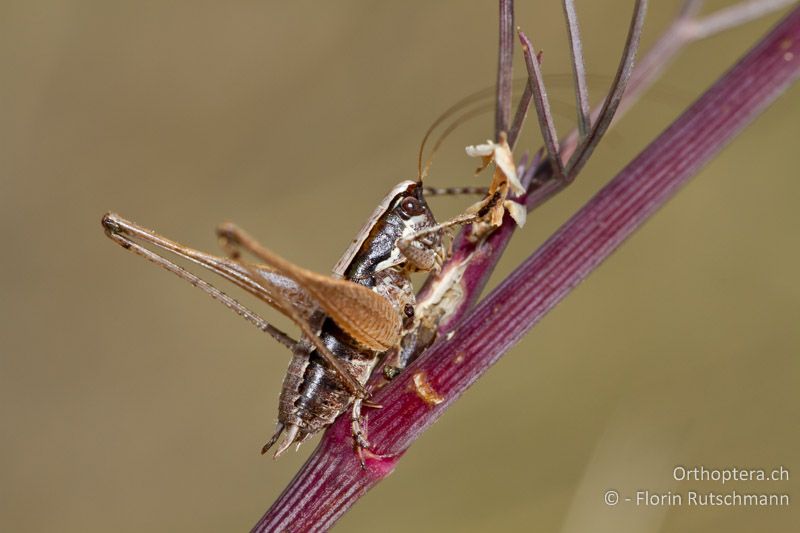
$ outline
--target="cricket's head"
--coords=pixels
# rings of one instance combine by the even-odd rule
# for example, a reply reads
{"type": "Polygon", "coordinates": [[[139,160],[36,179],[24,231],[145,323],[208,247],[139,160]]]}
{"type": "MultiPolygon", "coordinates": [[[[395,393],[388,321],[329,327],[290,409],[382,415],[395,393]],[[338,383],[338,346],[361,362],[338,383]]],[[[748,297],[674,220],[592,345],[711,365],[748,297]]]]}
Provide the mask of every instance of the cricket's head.
{"type": "Polygon", "coordinates": [[[411,271],[424,271],[435,270],[442,262],[446,254],[445,246],[441,231],[423,195],[423,188],[418,182],[404,181],[395,186],[379,205],[333,271],[349,279],[366,279],[378,272],[391,268],[399,268],[411,271]]]}
{"type": "Polygon", "coordinates": [[[423,195],[423,187],[421,182],[408,182],[406,188],[398,194],[390,210],[391,216],[396,218],[400,231],[395,246],[405,260],[405,267],[411,271],[425,271],[438,270],[446,256],[446,249],[444,235],[444,231],[437,222],[423,195]]]}

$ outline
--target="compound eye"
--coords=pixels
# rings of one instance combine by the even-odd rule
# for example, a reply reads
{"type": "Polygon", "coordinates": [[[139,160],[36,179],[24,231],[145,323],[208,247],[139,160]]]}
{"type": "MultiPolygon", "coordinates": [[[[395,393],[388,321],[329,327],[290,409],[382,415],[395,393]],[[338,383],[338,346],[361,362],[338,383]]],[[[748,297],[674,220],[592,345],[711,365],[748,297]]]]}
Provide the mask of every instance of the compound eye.
{"type": "Polygon", "coordinates": [[[400,205],[401,210],[404,215],[408,217],[416,216],[424,213],[424,209],[421,203],[417,198],[413,197],[408,197],[403,199],[400,205]]]}

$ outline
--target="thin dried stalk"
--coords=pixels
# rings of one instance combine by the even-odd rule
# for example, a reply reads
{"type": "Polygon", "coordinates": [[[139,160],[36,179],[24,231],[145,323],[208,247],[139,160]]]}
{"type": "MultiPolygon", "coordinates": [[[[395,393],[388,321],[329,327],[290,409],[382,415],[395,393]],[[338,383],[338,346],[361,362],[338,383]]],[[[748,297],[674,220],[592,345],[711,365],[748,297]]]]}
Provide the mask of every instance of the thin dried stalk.
{"type": "Polygon", "coordinates": [[[581,137],[585,137],[588,133],[591,127],[591,123],[589,99],[583,55],[582,44],[577,16],[573,0],[563,0],[563,5],[567,24],[575,85],[576,107],[578,118],[578,130],[581,137]]]}
{"type": "MultiPolygon", "coordinates": [[[[581,134],[582,141],[565,167],[558,144],[558,138],[552,118],[542,75],[538,62],[533,58],[533,46],[529,38],[520,30],[519,35],[529,76],[529,84],[532,90],[542,135],[553,170],[555,179],[570,182],[576,177],[609,127],[619,105],[632,72],[645,17],[647,4],[647,0],[636,0],[630,26],[619,67],[610,90],[592,127],[585,135],[581,134]]],[[[572,46],[573,69],[576,73],[577,97],[580,101],[586,94],[581,95],[581,84],[586,85],[580,43],[572,46]]],[[[574,19],[574,10],[568,9],[572,2],[567,1],[565,5],[570,30],[571,40],[578,40],[577,23],[574,19]]],[[[588,102],[586,102],[586,118],[579,102],[579,117],[588,123],[588,102]]]]}
{"type": "Polygon", "coordinates": [[[794,3],[797,0],[751,0],[721,9],[714,13],[693,22],[689,32],[693,40],[704,38],[740,25],[750,20],[762,16],[766,13],[780,9],[794,3]]]}
{"type": "Polygon", "coordinates": [[[508,143],[513,151],[526,119],[533,93],[531,89],[530,83],[526,83],[519,101],[513,122],[508,134],[508,143]]]}
{"type": "Polygon", "coordinates": [[[529,85],[532,91],[534,104],[536,109],[542,136],[549,156],[554,166],[555,175],[557,179],[564,179],[565,175],[558,144],[558,137],[552,116],[543,77],[538,60],[535,56],[535,52],[531,42],[524,32],[518,31],[526,66],[529,74],[529,85]]]}
{"type": "Polygon", "coordinates": [[[646,0],[636,0],[630,26],[620,63],[610,92],[607,96],[590,132],[581,142],[576,151],[570,159],[567,168],[567,180],[570,181],[575,178],[585,164],[611,124],[624,93],[629,79],[633,71],[633,66],[640,39],[645,17],[647,5],[646,0]]]}
{"type": "Polygon", "coordinates": [[[513,69],[513,54],[514,11],[513,0],[499,0],[499,50],[495,123],[495,137],[499,142],[502,131],[508,133],[509,129],[512,101],[513,69]]]}
{"type": "MultiPolygon", "coordinates": [[[[637,99],[630,96],[639,95],[652,85],[655,80],[659,79],[679,50],[696,41],[710,37],[726,29],[730,29],[734,25],[723,25],[716,22],[721,18],[731,20],[724,12],[746,13],[747,17],[737,16],[737,24],[740,25],[771,13],[795,2],[797,0],[759,0],[743,2],[698,19],[696,15],[702,7],[703,0],[686,0],[674,21],[651,48],[645,56],[640,59],[629,81],[627,92],[616,113],[614,121],[624,114],[637,99]]],[[[572,135],[569,141],[565,142],[565,151],[577,141],[577,135],[572,135]]]]}

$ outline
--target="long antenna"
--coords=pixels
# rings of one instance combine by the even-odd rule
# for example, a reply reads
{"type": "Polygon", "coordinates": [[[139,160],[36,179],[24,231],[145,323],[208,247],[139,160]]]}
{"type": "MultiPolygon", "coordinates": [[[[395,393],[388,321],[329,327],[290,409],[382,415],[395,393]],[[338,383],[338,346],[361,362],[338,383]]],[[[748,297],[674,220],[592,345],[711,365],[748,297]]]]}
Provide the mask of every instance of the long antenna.
{"type": "MultiPolygon", "coordinates": [[[[466,96],[444,111],[431,125],[427,130],[420,144],[418,155],[418,180],[423,181],[430,166],[433,154],[447,135],[456,128],[450,125],[443,134],[437,139],[433,151],[428,158],[425,165],[423,165],[425,148],[434,131],[447,120],[470,106],[489,99],[494,103],[495,95],[495,86],[488,86],[466,96]]],[[[477,110],[470,110],[455,119],[454,123],[459,125],[487,111],[482,106],[477,110]]],[[[571,74],[548,75],[548,80],[557,84],[561,82],[572,84],[571,74]]],[[[524,88],[528,86],[529,78],[515,78],[511,81],[515,88],[524,88]]],[[[592,76],[592,78],[603,78],[603,76],[592,76]]],[[[554,102],[564,104],[563,102],[554,102]]]]}
{"type": "Polygon", "coordinates": [[[444,111],[431,125],[426,132],[421,142],[418,155],[418,180],[422,181],[424,177],[423,170],[423,162],[424,150],[427,142],[435,129],[441,124],[456,113],[473,104],[481,100],[493,95],[493,91],[494,87],[489,87],[473,93],[465,97],[444,111]]]}

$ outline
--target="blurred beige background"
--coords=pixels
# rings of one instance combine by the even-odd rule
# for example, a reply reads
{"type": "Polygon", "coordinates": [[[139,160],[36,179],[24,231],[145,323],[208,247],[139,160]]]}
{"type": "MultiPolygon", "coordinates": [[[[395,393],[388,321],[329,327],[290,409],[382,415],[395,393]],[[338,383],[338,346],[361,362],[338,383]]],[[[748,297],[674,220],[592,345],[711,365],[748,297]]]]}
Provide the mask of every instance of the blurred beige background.
{"type": "MultiPolygon", "coordinates": [[[[273,427],[287,352],[197,290],[113,245],[102,233],[99,217],[110,209],[197,248],[215,250],[214,226],[233,219],[279,253],[318,272],[329,269],[377,201],[398,180],[414,176],[417,144],[434,117],[461,97],[495,82],[496,9],[495,2],[129,2],[5,1],[0,7],[0,218],[3,243],[0,376],[0,528],[4,531],[242,531],[252,526],[311,452],[314,442],[276,462],[257,454],[273,427]]],[[[339,531],[651,531],[786,531],[798,525],[800,313],[797,146],[800,130],[797,87],[790,90],[454,406],[410,451],[393,476],[362,500],[339,522],[339,531]],[[727,484],[725,490],[789,493],[795,499],[789,508],[606,508],[602,491],[722,489],[718,484],[677,483],[670,476],[675,465],[787,467],[795,478],[787,482],[727,484]]],[[[609,136],[575,186],[531,216],[494,277],[508,272],[643,147],[778,19],[773,16],[691,47],[682,54],[661,83],[609,136]]],[[[616,68],[631,1],[578,2],[595,102],[616,68]]],[[[568,73],[567,48],[558,2],[519,2],[518,21],[545,51],[545,74],[568,73]]],[[[441,186],[468,183],[474,163],[463,156],[463,146],[490,137],[493,119],[488,115],[463,127],[443,147],[430,181],[441,186]]],[[[652,43],[679,3],[653,1],[643,45],[652,43]]],[[[550,86],[559,110],[568,109],[572,95],[563,83],[550,86]]],[[[465,201],[434,201],[439,217],[455,212],[465,201]]],[[[539,147],[530,122],[522,146],[539,147]]],[[[568,116],[558,122],[565,133],[573,122],[568,116]]],[[[272,319],[277,314],[247,299],[272,319]]]]}

